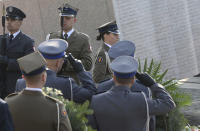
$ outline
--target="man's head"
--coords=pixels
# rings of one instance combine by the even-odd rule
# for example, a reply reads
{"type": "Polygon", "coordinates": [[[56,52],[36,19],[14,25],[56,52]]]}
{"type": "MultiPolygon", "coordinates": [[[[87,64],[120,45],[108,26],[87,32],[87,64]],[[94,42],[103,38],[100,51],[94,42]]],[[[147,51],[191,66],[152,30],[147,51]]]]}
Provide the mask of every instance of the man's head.
{"type": "Polygon", "coordinates": [[[101,40],[101,39],[106,43],[112,45],[116,43],[119,39],[119,31],[117,26],[116,21],[111,21],[113,22],[109,22],[99,27],[98,30],[100,35],[98,37],[97,35],[97,40],[101,40]]]}
{"type": "Polygon", "coordinates": [[[47,67],[56,72],[59,72],[61,69],[64,62],[65,52],[66,48],[67,50],[68,44],[65,40],[59,39],[50,39],[52,40],[45,41],[41,43],[38,47],[38,49],[45,59],[46,59],[47,63],[47,67]]]}
{"type": "Polygon", "coordinates": [[[135,51],[136,48],[134,43],[130,41],[119,41],[111,47],[108,52],[108,54],[110,58],[111,61],[115,59],[120,56],[130,56],[134,57],[135,51]]]}
{"type": "Polygon", "coordinates": [[[62,7],[58,8],[60,10],[60,14],[61,20],[60,18],[61,22],[61,25],[64,31],[70,31],[73,27],[73,26],[76,22],[76,17],[78,10],[78,9],[68,4],[63,5],[62,7]]]}
{"type": "Polygon", "coordinates": [[[27,87],[38,88],[42,88],[44,85],[46,81],[46,62],[45,60],[39,52],[35,52],[20,58],[17,60],[19,64],[21,70],[25,80],[26,80],[26,83],[27,87]]]}
{"type": "Polygon", "coordinates": [[[7,24],[7,28],[10,33],[14,33],[18,31],[20,28],[22,24],[23,19],[26,17],[25,13],[19,9],[15,7],[11,6],[10,6],[6,8],[6,12],[7,12],[6,16],[7,24]]]}
{"type": "Polygon", "coordinates": [[[114,74],[113,78],[116,85],[125,85],[131,87],[133,84],[135,79],[135,75],[137,71],[138,65],[137,61],[132,57],[130,56],[120,56],[118,57],[114,60],[113,61],[111,64],[111,68],[114,73],[114,74]]]}

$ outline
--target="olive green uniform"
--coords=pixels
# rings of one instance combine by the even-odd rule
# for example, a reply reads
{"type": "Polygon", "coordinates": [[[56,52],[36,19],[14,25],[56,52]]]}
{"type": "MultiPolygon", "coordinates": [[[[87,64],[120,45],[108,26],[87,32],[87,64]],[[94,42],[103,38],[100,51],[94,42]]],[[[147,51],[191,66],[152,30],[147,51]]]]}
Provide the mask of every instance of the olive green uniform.
{"type": "MultiPolygon", "coordinates": [[[[75,29],[74,31],[69,37],[67,40],[67,41],[69,45],[66,51],[67,54],[70,53],[77,59],[81,60],[82,63],[86,71],[89,71],[92,67],[92,53],[91,46],[89,42],[89,36],[83,33],[79,32],[78,33],[75,29]]],[[[79,83],[79,80],[71,65],[70,66],[68,61],[66,64],[64,64],[61,70],[60,75],[69,76],[73,78],[79,83]]],[[[52,32],[54,33],[50,33],[49,39],[52,39],[59,38],[63,39],[63,36],[61,36],[61,32],[52,32]]]]}
{"type": "Polygon", "coordinates": [[[63,104],[53,98],[50,97],[46,95],[39,91],[34,91],[26,90],[25,88],[25,90],[17,94],[17,93],[9,95],[6,99],[6,101],[8,104],[10,109],[14,124],[15,131],[72,131],[71,125],[69,119],[68,119],[66,111],[63,104]]]}
{"type": "Polygon", "coordinates": [[[109,48],[106,44],[103,44],[101,48],[99,49],[96,59],[93,71],[93,79],[96,83],[100,83],[101,82],[112,78],[112,72],[109,66],[110,62],[110,59],[107,52],[108,52],[109,48]]]}

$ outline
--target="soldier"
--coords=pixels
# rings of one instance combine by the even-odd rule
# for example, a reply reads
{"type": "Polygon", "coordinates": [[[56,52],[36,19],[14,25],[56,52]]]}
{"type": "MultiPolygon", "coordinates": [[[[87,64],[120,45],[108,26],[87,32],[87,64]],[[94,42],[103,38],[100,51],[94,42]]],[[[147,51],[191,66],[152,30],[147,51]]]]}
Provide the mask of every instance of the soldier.
{"type": "MultiPolygon", "coordinates": [[[[120,56],[129,56],[134,57],[135,51],[136,48],[134,43],[130,41],[119,41],[111,47],[108,52],[109,57],[111,61],[115,59],[120,56]]],[[[103,93],[107,91],[113,86],[114,86],[114,82],[113,79],[111,79],[106,81],[105,81],[98,84],[97,85],[97,91],[98,95],[99,93],[103,93]]],[[[132,88],[131,87],[131,91],[143,91],[149,99],[150,97],[151,99],[151,91],[142,84],[141,83],[139,80],[136,80],[132,88]]]]}
{"type": "Polygon", "coordinates": [[[12,118],[10,114],[10,113],[7,103],[0,98],[0,117],[1,115],[0,120],[0,131],[14,131],[13,125],[12,118]]]}
{"type": "Polygon", "coordinates": [[[30,54],[19,59],[18,60],[18,61],[26,82],[26,88],[22,91],[23,92],[10,94],[5,100],[6,100],[9,106],[13,120],[15,129],[15,131],[72,131],[71,125],[66,112],[64,105],[59,101],[47,95],[42,92],[42,89],[45,84],[46,80],[46,71],[45,66],[46,62],[39,52],[35,52],[31,54],[30,54]]]}
{"type": "MultiPolygon", "coordinates": [[[[78,9],[68,4],[63,5],[65,6],[59,8],[60,12],[61,24],[61,31],[57,32],[53,32],[48,35],[47,38],[52,39],[59,38],[64,39],[69,43],[69,47],[67,48],[66,53],[71,53],[76,59],[81,60],[86,71],[89,71],[92,67],[92,52],[91,47],[89,41],[89,36],[74,29],[74,27],[73,27],[77,20],[76,18],[78,10],[78,9]]],[[[61,75],[69,76],[75,79],[75,81],[79,83],[78,76],[77,78],[77,73],[73,70],[72,66],[68,66],[69,62],[65,62],[63,66],[61,71],[58,73],[61,75]]]]}
{"type": "MultiPolygon", "coordinates": [[[[84,68],[81,63],[76,60],[69,54],[69,58],[68,56],[69,61],[73,67],[76,72],[81,83],[81,85],[80,86],[76,84],[72,78],[65,76],[56,76],[56,73],[60,71],[61,68],[64,61],[65,51],[68,47],[68,43],[65,41],[61,39],[52,39],[41,43],[38,47],[38,49],[42,54],[46,60],[48,69],[47,70],[47,80],[45,86],[45,87],[49,87],[54,88],[61,90],[65,98],[70,100],[74,100],[75,102],[82,103],[86,100],[90,100],[92,96],[92,95],[96,94],[96,88],[89,73],[84,71],[84,68]]],[[[19,91],[25,88],[25,82],[22,78],[21,80],[18,80],[16,86],[16,90],[19,91]]]]}
{"type": "MultiPolygon", "coordinates": [[[[120,56],[129,56],[134,57],[135,51],[136,48],[134,43],[130,41],[120,41],[115,44],[109,49],[108,54],[110,58],[111,61],[115,59],[120,56]]],[[[133,92],[143,91],[147,98],[152,99],[152,94],[149,88],[148,88],[144,85],[138,80],[136,79],[130,90],[133,92]]],[[[109,80],[101,83],[100,82],[97,86],[97,91],[98,93],[102,93],[107,91],[111,89],[112,86],[114,86],[114,80],[112,79],[109,80]]],[[[149,131],[155,131],[155,126],[156,122],[155,120],[155,116],[150,116],[149,131]]]]}
{"type": "Polygon", "coordinates": [[[89,116],[89,122],[93,128],[98,129],[98,131],[148,131],[149,119],[149,115],[159,115],[167,113],[174,108],[175,108],[175,104],[171,97],[165,90],[162,86],[156,83],[149,75],[145,74],[136,74],[138,66],[137,61],[133,57],[129,56],[119,56],[112,62],[110,67],[114,73],[113,79],[115,84],[110,90],[104,93],[92,96],[91,107],[94,111],[93,116],[89,116]],[[148,99],[143,92],[131,92],[130,88],[131,88],[135,81],[135,75],[144,85],[150,88],[155,95],[155,100],[148,99]]]}
{"type": "Polygon", "coordinates": [[[103,43],[101,48],[98,51],[97,56],[95,61],[95,65],[93,71],[93,80],[97,83],[104,82],[102,81],[108,80],[112,78],[112,72],[109,66],[110,62],[109,57],[107,53],[111,46],[116,43],[119,39],[119,33],[118,28],[116,22],[117,21],[111,21],[113,22],[109,22],[103,25],[98,28],[99,34],[99,36],[97,36],[97,40],[101,40],[102,39],[104,43],[103,43]]]}
{"type": "MultiPolygon", "coordinates": [[[[7,96],[9,94],[14,92],[15,90],[15,86],[17,79],[21,77],[21,72],[18,64],[16,60],[21,57],[26,55],[34,51],[33,46],[34,46],[34,42],[31,38],[24,34],[20,31],[20,28],[22,24],[23,20],[26,16],[24,12],[17,8],[12,6],[10,6],[6,8],[7,15],[6,13],[7,27],[9,34],[7,34],[7,40],[5,52],[6,55],[0,55],[0,65],[5,65],[6,67],[4,76],[1,76],[1,78],[4,78],[5,86],[6,88],[3,90],[1,98],[2,97],[3,98],[7,96]]],[[[3,41],[0,41],[0,47],[1,49],[3,43],[1,43],[3,41]]],[[[0,36],[0,40],[2,37],[3,36],[0,36]]]]}

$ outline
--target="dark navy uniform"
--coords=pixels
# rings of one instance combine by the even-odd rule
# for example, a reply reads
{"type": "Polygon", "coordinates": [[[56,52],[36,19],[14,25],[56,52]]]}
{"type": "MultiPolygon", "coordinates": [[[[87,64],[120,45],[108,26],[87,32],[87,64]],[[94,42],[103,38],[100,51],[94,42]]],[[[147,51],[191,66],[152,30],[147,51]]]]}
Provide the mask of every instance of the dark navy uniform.
{"type": "MultiPolygon", "coordinates": [[[[64,76],[63,77],[59,76],[57,76],[55,72],[51,70],[47,70],[47,78],[45,86],[46,87],[54,88],[62,91],[64,98],[71,100],[73,99],[76,102],[81,103],[85,101],[86,100],[90,100],[93,94],[94,95],[96,91],[96,89],[92,80],[91,79],[91,75],[87,72],[82,72],[78,74],[79,79],[80,77],[80,81],[82,84],[81,86],[77,85],[75,81],[72,78],[64,76]]],[[[16,87],[16,91],[18,92],[22,90],[26,87],[24,79],[19,79],[17,82],[16,87]]]]}
{"type": "MultiPolygon", "coordinates": [[[[133,92],[139,92],[137,91],[141,92],[145,92],[143,93],[145,94],[147,98],[152,98],[152,94],[150,89],[143,85],[139,80],[135,80],[135,81],[131,89],[129,89],[133,92]]],[[[97,84],[97,92],[98,94],[103,93],[109,90],[115,85],[113,79],[110,79],[110,80],[103,82],[99,84],[97,84]]]]}
{"type": "MultiPolygon", "coordinates": [[[[134,43],[130,41],[120,41],[113,45],[108,52],[108,54],[111,60],[112,60],[120,56],[130,56],[134,57],[135,49],[136,48],[134,43]]],[[[151,99],[152,98],[152,94],[150,89],[143,85],[139,80],[135,80],[135,81],[131,89],[132,92],[144,92],[147,98],[151,99]]],[[[110,80],[103,82],[99,83],[97,86],[98,94],[101,93],[105,92],[109,90],[114,86],[114,82],[113,79],[110,79],[110,80]]],[[[151,131],[155,131],[155,125],[156,123],[155,116],[150,116],[149,130],[151,131]]]]}
{"type": "Polygon", "coordinates": [[[1,98],[0,100],[0,131],[14,131],[13,125],[12,118],[10,114],[9,109],[7,103],[5,103],[1,98]]]}
{"type": "MultiPolygon", "coordinates": [[[[80,86],[76,84],[76,83],[72,78],[65,76],[57,76],[55,71],[51,70],[52,69],[47,69],[47,80],[45,86],[45,87],[49,87],[54,88],[61,90],[65,98],[70,99],[68,100],[73,100],[76,102],[81,103],[85,101],[86,100],[90,100],[92,96],[92,95],[96,94],[96,89],[95,85],[92,80],[91,75],[83,70],[77,73],[81,84],[80,86]]],[[[63,40],[55,39],[51,39],[53,40],[46,41],[40,44],[38,48],[39,50],[46,59],[54,59],[52,60],[58,59],[64,56],[64,52],[67,47],[67,42],[63,40]]],[[[16,86],[16,91],[20,91],[25,88],[25,82],[22,78],[21,80],[18,80],[16,86]]]]}
{"type": "MultiPolygon", "coordinates": [[[[132,92],[128,86],[120,84],[115,85],[108,91],[104,93],[92,96],[91,107],[94,111],[94,115],[89,116],[89,122],[92,126],[94,128],[98,129],[98,131],[149,131],[149,115],[159,115],[167,113],[175,107],[175,104],[170,95],[166,92],[162,86],[158,84],[150,77],[145,75],[145,77],[139,77],[141,82],[148,83],[144,86],[148,86],[154,94],[156,98],[155,100],[150,99],[146,97],[146,95],[142,92],[132,92]]],[[[129,56],[120,56],[114,60],[111,64],[111,69],[113,70],[115,77],[125,79],[133,79],[136,73],[138,64],[134,58],[129,56]]]]}
{"type": "MultiPolygon", "coordinates": [[[[9,94],[14,92],[15,90],[15,86],[17,79],[19,79],[21,76],[22,75],[18,64],[16,60],[21,57],[26,55],[34,51],[34,41],[28,36],[24,34],[19,30],[20,31],[16,32],[18,34],[14,37],[13,35],[12,41],[9,33],[7,36],[6,55],[6,62],[2,63],[2,62],[0,63],[2,66],[2,64],[6,65],[5,73],[4,75],[6,76],[0,76],[4,78],[5,78],[5,90],[3,90],[3,97],[7,96],[9,94]]],[[[12,19],[17,18],[21,18],[21,19],[25,18],[25,17],[22,11],[19,14],[19,9],[18,9],[14,7],[7,7],[7,17],[12,17],[12,19]]],[[[0,48],[2,48],[2,44],[0,40],[0,48]]],[[[2,39],[2,36],[0,36],[0,39],[2,39]]],[[[0,75],[2,75],[1,73],[0,75]]]]}

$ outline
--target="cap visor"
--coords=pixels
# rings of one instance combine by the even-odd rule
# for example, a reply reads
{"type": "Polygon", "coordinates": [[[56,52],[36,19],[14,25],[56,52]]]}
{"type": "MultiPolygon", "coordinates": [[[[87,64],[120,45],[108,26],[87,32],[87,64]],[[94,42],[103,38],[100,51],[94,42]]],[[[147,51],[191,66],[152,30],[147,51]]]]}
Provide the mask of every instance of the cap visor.
{"type": "Polygon", "coordinates": [[[114,34],[120,34],[119,30],[115,30],[117,31],[107,31],[114,34]]]}
{"type": "Polygon", "coordinates": [[[61,14],[58,16],[63,16],[74,17],[74,14],[61,14]]]}

